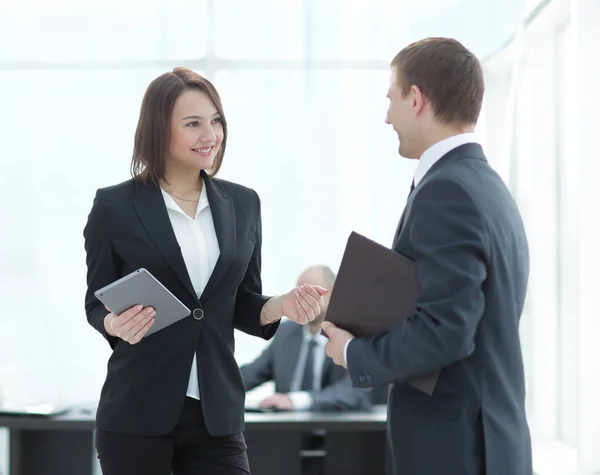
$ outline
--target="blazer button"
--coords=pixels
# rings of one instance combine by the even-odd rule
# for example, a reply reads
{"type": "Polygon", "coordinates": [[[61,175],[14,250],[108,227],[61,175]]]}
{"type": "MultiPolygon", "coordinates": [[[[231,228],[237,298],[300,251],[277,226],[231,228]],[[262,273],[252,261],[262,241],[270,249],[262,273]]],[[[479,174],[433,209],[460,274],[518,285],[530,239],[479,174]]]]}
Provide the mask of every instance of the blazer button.
{"type": "Polygon", "coordinates": [[[365,382],[366,380],[366,379],[364,375],[361,375],[359,379],[361,383],[362,382],[365,382]]]}
{"type": "Polygon", "coordinates": [[[195,308],[193,312],[193,318],[197,320],[201,320],[204,316],[204,312],[202,309],[198,308],[195,308]]]}

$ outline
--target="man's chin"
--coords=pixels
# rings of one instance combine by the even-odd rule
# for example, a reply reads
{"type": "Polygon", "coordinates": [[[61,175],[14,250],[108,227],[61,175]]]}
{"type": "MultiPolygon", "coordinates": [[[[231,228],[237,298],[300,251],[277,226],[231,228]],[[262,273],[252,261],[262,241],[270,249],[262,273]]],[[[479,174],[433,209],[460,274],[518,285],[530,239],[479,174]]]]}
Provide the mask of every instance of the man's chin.
{"type": "Polygon", "coordinates": [[[398,149],[399,154],[402,158],[409,159],[418,159],[419,157],[409,151],[405,150],[401,147],[399,147],[399,151],[398,149]]]}

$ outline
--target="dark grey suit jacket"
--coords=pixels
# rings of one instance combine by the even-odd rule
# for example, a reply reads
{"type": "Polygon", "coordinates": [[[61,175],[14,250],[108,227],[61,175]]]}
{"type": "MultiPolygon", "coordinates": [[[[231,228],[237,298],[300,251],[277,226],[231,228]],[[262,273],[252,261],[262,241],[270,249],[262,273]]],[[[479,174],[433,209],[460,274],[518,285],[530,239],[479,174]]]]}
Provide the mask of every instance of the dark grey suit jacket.
{"type": "Polygon", "coordinates": [[[526,419],[524,374],[519,334],[519,321],[524,305],[528,275],[528,244],[519,211],[508,189],[489,165],[480,146],[470,143],[452,150],[431,168],[409,198],[403,219],[393,243],[393,249],[416,262],[421,294],[415,315],[403,321],[387,333],[371,338],[353,340],[348,348],[347,358],[352,381],[360,387],[393,382],[388,402],[388,423],[393,473],[399,475],[532,475],[530,432],[526,419]],[[405,384],[410,379],[442,370],[433,397],[405,384]]]}
{"type": "MultiPolygon", "coordinates": [[[[292,322],[286,322],[281,325],[271,343],[255,361],[240,368],[245,389],[250,390],[268,381],[274,380],[276,392],[285,394],[289,392],[299,355],[303,339],[303,327],[292,322]]],[[[353,387],[346,369],[335,365],[329,357],[325,357],[322,375],[322,389],[309,392],[313,400],[312,410],[348,410],[369,409],[371,405],[370,390],[353,387]]]]}

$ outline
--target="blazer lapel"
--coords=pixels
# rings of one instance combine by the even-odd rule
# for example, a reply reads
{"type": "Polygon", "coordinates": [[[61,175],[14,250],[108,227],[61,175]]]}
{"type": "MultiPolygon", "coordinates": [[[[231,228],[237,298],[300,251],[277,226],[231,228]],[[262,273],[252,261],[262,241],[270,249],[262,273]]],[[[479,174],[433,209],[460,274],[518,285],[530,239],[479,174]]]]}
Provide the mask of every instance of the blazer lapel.
{"type": "Polygon", "coordinates": [[[404,209],[399,222],[396,229],[394,236],[393,242],[395,242],[397,239],[400,233],[403,224],[407,206],[409,205],[407,204],[404,209]]]}
{"type": "Polygon", "coordinates": [[[140,183],[136,183],[136,194],[134,200],[134,205],[137,213],[144,226],[155,243],[159,251],[165,259],[173,271],[176,276],[192,296],[195,300],[197,297],[187,271],[181,250],[174,233],[168,214],[160,188],[150,185],[148,186],[140,183]]]}
{"type": "MultiPolygon", "coordinates": [[[[463,158],[472,158],[487,161],[481,145],[477,143],[467,143],[457,147],[448,152],[437,161],[427,172],[421,181],[425,181],[427,177],[432,174],[446,163],[463,158]]],[[[407,203],[401,217],[395,233],[393,242],[395,243],[401,231],[404,221],[406,212],[409,207],[411,195],[415,189],[412,185],[408,196],[407,203]]]]}
{"type": "Polygon", "coordinates": [[[286,340],[284,345],[285,353],[283,356],[281,365],[281,386],[278,392],[285,393],[289,392],[291,388],[291,384],[296,371],[296,366],[298,362],[300,352],[303,341],[303,326],[297,325],[286,340]]]}
{"type": "Polygon", "coordinates": [[[333,360],[327,356],[325,356],[321,378],[321,388],[323,388],[329,385],[328,383],[330,379],[332,370],[334,367],[333,360]]]}
{"type": "Polygon", "coordinates": [[[405,216],[407,209],[409,206],[410,199],[412,194],[414,190],[414,185],[415,184],[411,185],[410,191],[407,198],[407,202],[404,209],[394,235],[393,243],[397,240],[398,236],[399,235],[403,225],[405,216]]]}
{"type": "Polygon", "coordinates": [[[218,242],[220,250],[220,254],[215,267],[203,292],[201,300],[206,300],[215,289],[226,273],[232,262],[236,248],[236,220],[234,202],[232,198],[228,195],[220,184],[209,178],[202,172],[203,177],[218,242]]]}

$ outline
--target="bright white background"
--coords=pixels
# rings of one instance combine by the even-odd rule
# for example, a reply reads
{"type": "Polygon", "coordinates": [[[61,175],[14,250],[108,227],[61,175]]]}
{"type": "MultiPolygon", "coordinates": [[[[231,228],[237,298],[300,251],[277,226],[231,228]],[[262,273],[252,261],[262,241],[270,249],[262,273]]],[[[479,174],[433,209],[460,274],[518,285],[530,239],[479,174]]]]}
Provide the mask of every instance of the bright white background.
{"type": "MultiPolygon", "coordinates": [[[[454,35],[483,58],[487,77],[486,107],[477,131],[491,160],[513,190],[527,223],[532,257],[531,286],[521,328],[528,389],[528,412],[535,439],[536,468],[543,474],[590,474],[600,469],[600,457],[592,450],[600,444],[598,368],[600,357],[595,340],[600,331],[595,304],[600,234],[595,206],[600,200],[595,178],[600,173],[594,141],[600,100],[596,91],[600,73],[593,59],[600,37],[594,30],[600,18],[598,0],[495,1],[299,0],[277,0],[128,0],[88,1],[0,0],[0,303],[0,392],[4,398],[78,403],[97,400],[110,348],[86,322],[83,306],[85,271],[82,232],[96,188],[128,179],[132,139],[143,91],[154,77],[180,64],[207,75],[220,91],[230,126],[229,144],[220,176],[257,189],[263,204],[263,284],[267,295],[287,291],[305,266],[322,262],[337,270],[348,233],[355,229],[388,246],[405,201],[415,164],[398,157],[395,135],[384,123],[389,60],[408,42],[429,35],[454,35]]],[[[254,358],[264,346],[263,341],[238,334],[236,357],[241,364],[254,358]]],[[[0,446],[0,473],[5,454],[0,446]]]]}

